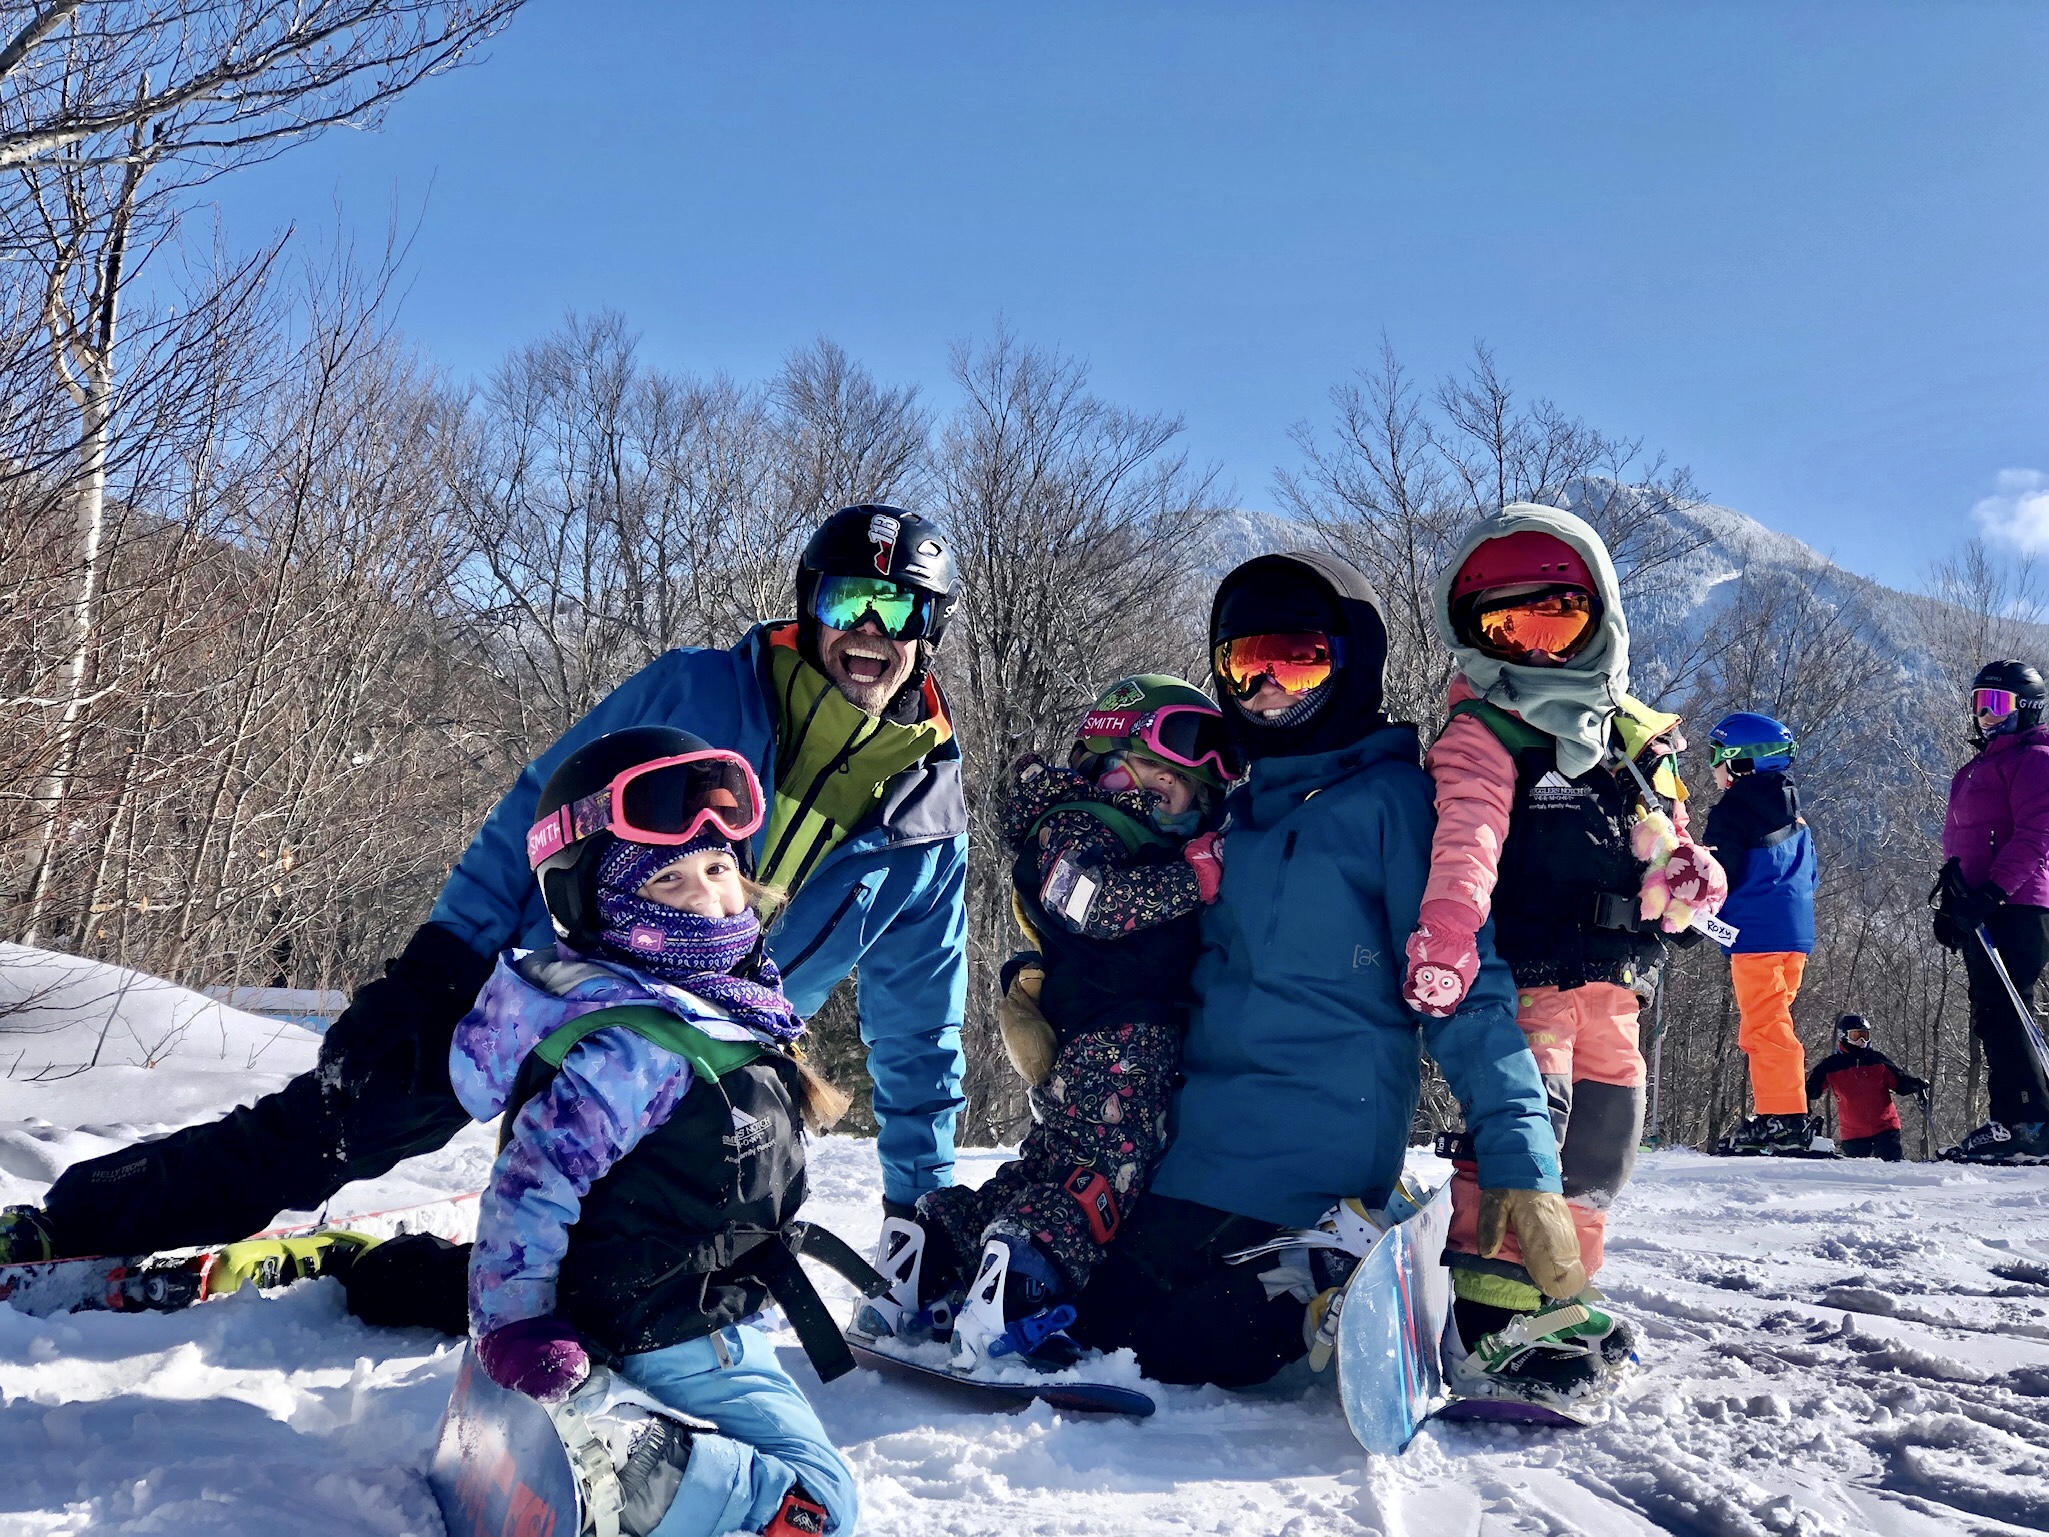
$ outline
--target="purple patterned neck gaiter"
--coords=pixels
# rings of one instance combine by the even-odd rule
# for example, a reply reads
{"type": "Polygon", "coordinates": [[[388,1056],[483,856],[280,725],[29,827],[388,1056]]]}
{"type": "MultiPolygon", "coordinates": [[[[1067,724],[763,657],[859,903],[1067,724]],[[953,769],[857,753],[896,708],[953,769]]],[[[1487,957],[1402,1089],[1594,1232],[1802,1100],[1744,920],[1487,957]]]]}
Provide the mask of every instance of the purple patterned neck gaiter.
{"type": "Polygon", "coordinates": [[[667,906],[635,894],[649,878],[687,854],[710,848],[731,848],[723,837],[709,831],[686,845],[670,847],[616,840],[599,862],[597,901],[602,924],[599,947],[602,957],[703,997],[752,1027],[779,1041],[793,1040],[804,1027],[780,989],[780,975],[765,955],[756,956],[760,935],[759,921],[751,907],[731,916],[709,917],[667,906]]]}

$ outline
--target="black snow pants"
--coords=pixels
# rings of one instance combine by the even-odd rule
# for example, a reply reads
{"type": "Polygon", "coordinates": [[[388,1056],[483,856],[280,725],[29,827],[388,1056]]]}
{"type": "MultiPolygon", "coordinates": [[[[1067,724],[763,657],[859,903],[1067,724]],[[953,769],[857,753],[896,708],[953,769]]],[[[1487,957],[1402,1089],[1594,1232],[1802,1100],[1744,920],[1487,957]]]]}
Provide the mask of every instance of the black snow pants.
{"type": "Polygon", "coordinates": [[[43,1203],[61,1252],[128,1254],[235,1241],[268,1227],[281,1210],[315,1210],[346,1183],[383,1174],[405,1158],[442,1148],[471,1120],[449,1086],[446,1053],[422,1052],[416,1081],[413,1053],[400,1051],[378,1064],[353,1096],[321,1080],[318,1070],[300,1075],[277,1092],[212,1121],[70,1167],[52,1186],[43,1203]]]}
{"type": "Polygon", "coordinates": [[[1838,1150],[1845,1158],[1874,1158],[1884,1161],[1903,1161],[1902,1132],[1898,1129],[1887,1129],[1869,1137],[1843,1139],[1838,1145],[1838,1150]]]}
{"type": "MultiPolygon", "coordinates": [[[[1982,1043],[1987,1065],[1991,1117],[2009,1126],[2049,1120],[2049,1083],[2010,1000],[1974,934],[1966,937],[1963,953],[1967,969],[1972,1028],[1982,1043]]],[[[2022,999],[2039,1020],[2038,990],[2049,955],[2049,908],[2010,904],[1996,908],[1985,924],[2022,999]]]]}
{"type": "Polygon", "coordinates": [[[1186,1200],[1150,1194],[1116,1244],[1110,1247],[1076,1304],[1079,1316],[1072,1333],[1082,1344],[1105,1351],[1131,1347],[1144,1374],[1159,1382],[1244,1387],[1263,1382],[1308,1351],[1304,1335],[1305,1305],[1287,1292],[1269,1299],[1259,1273],[1272,1267],[1272,1260],[1230,1265],[1224,1255],[1270,1240],[1280,1229],[1272,1223],[1228,1213],[1186,1200]]]}

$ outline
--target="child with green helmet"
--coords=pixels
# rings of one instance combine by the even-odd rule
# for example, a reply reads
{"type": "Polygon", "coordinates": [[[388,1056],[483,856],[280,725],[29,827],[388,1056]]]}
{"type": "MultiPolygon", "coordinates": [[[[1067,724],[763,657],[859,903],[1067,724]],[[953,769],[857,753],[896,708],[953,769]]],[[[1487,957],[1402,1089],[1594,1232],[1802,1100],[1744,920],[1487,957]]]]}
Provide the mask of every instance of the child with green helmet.
{"type": "Polygon", "coordinates": [[[1080,1351],[1064,1334],[1078,1293],[1148,1185],[1161,1153],[1200,940],[1197,916],[1221,883],[1218,824],[1225,790],[1243,770],[1216,705],[1192,685],[1167,675],[1145,674],[1120,679],[1105,689],[1081,720],[1065,769],[1028,754],[1016,764],[1002,814],[1005,842],[1013,853],[1013,909],[1033,949],[1013,958],[1004,971],[1003,1035],[1013,1063],[1029,1083],[1034,1124],[1014,1160],[977,1189],[949,1186],[920,1198],[914,1219],[888,1218],[879,1254],[893,1293],[862,1306],[852,1330],[858,1338],[949,1337],[954,1370],[971,1374],[1013,1363],[1054,1371],[1072,1363],[1080,1351]]]}

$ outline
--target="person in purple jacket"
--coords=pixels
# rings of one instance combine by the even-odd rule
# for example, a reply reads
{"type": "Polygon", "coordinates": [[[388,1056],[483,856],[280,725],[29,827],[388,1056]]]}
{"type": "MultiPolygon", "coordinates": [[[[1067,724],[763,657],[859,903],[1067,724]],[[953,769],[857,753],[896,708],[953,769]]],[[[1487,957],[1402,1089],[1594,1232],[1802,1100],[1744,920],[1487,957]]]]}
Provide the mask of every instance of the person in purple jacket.
{"type": "Polygon", "coordinates": [[[2040,1032],[2019,1016],[1976,931],[1988,931],[2009,976],[2031,1014],[2049,954],[2049,729],[2043,724],[2049,690],[2036,666],[2009,659],[1985,665],[1974,679],[1972,701],[1976,754],[1953,776],[1942,842],[1946,862],[1936,888],[1935,937],[1948,948],[1961,951],[1967,967],[1972,1028],[1982,1042],[1987,1064],[1991,1119],[1942,1155],[1966,1161],[1997,1162],[2049,1159],[2049,1067],[2043,1060],[2040,1032]]]}
{"type": "Polygon", "coordinates": [[[794,1217],[805,1195],[803,1127],[829,1123],[847,1102],[800,1062],[792,1047],[803,1029],[762,946],[756,907],[773,896],[748,880],[740,851],[765,817],[762,790],[746,758],[671,727],[640,727],[600,737],[564,759],[543,789],[525,848],[559,938],[552,947],[505,952],[451,1041],[450,1078],[457,1097],[476,1120],[505,1117],[469,1263],[470,1330],[479,1364],[499,1386],[548,1402],[612,1404],[618,1378],[684,1418],[644,1418],[630,1452],[614,1447],[625,1504],[620,1530],[642,1537],[850,1533],[858,1515],[853,1476],[754,1317],[771,1297],[782,1305],[824,1379],[854,1364],[794,1256],[842,1247],[794,1217]]]}

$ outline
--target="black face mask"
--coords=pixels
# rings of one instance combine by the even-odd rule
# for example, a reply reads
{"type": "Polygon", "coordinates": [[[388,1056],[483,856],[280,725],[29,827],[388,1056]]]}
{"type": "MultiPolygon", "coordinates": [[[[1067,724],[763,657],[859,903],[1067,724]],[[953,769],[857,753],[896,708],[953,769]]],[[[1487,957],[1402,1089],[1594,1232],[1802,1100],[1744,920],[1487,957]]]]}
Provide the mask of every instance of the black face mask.
{"type": "Polygon", "coordinates": [[[1218,680],[1227,727],[1248,758],[1299,756],[1342,749],[1387,724],[1382,708],[1387,635],[1374,591],[1364,575],[1342,559],[1322,553],[1292,553],[1257,557],[1226,574],[1213,601],[1210,637],[1212,651],[1223,641],[1250,635],[1322,630],[1339,642],[1340,656],[1319,702],[1308,713],[1294,712],[1285,724],[1269,724],[1245,713],[1218,680]]]}

